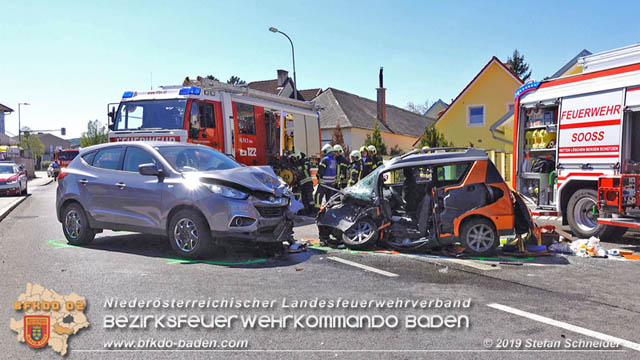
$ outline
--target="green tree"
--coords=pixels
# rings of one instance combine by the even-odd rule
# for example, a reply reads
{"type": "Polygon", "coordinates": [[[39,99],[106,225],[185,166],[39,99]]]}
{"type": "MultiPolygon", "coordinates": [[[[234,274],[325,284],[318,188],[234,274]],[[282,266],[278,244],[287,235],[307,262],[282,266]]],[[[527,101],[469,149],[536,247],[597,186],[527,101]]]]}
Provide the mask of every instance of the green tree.
{"type": "Polygon", "coordinates": [[[376,120],[373,132],[370,134],[367,133],[364,146],[374,145],[376,148],[378,154],[382,156],[388,154],[386,144],[382,138],[379,126],[376,120]]]}
{"type": "Polygon", "coordinates": [[[26,149],[31,151],[37,163],[39,163],[41,159],[44,154],[44,145],[41,141],[38,136],[32,133],[30,127],[22,127],[22,139],[21,145],[23,149],[26,149]]]}
{"type": "Polygon", "coordinates": [[[346,157],[348,157],[349,156],[350,150],[348,146],[344,143],[344,139],[342,131],[340,125],[338,124],[334,130],[333,129],[331,144],[333,146],[337,144],[341,146],[344,152],[346,157]]]}
{"type": "Polygon", "coordinates": [[[434,126],[429,126],[425,129],[425,133],[423,134],[418,146],[421,148],[426,146],[430,148],[443,147],[452,147],[454,146],[452,142],[447,141],[443,134],[439,132],[434,126]]]}
{"type": "Polygon", "coordinates": [[[515,48],[511,57],[509,57],[506,63],[510,66],[510,68],[523,82],[527,82],[531,75],[531,71],[529,69],[529,64],[525,63],[524,56],[515,48]]]}
{"type": "Polygon", "coordinates": [[[108,142],[108,135],[106,127],[100,123],[97,119],[93,121],[89,121],[87,127],[87,131],[82,133],[80,140],[80,146],[85,147],[108,142]]]}
{"type": "Polygon", "coordinates": [[[389,155],[393,157],[398,156],[404,154],[404,151],[401,150],[397,143],[393,147],[391,147],[389,151],[389,155]]]}
{"type": "Polygon", "coordinates": [[[237,85],[245,85],[246,83],[245,81],[234,75],[235,76],[231,76],[227,82],[228,84],[237,85]]]}

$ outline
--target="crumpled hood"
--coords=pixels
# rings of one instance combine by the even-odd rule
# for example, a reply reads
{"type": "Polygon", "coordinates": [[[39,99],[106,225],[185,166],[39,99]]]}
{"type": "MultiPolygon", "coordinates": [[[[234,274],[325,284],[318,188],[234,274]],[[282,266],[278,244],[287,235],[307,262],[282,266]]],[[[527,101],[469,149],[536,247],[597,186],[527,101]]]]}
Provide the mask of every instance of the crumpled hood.
{"type": "Polygon", "coordinates": [[[255,191],[262,191],[274,194],[278,197],[282,195],[286,186],[282,184],[270,166],[248,166],[233,169],[201,172],[198,173],[198,177],[218,180],[226,182],[234,183],[255,191]]]}

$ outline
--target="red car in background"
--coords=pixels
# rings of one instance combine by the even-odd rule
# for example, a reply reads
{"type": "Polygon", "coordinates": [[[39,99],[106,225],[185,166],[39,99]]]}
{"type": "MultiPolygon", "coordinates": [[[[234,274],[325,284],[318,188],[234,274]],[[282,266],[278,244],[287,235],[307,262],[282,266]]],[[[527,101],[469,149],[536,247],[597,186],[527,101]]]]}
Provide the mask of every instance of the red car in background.
{"type": "Polygon", "coordinates": [[[28,190],[27,179],[26,172],[13,162],[9,161],[0,161],[0,195],[26,195],[28,190]]]}

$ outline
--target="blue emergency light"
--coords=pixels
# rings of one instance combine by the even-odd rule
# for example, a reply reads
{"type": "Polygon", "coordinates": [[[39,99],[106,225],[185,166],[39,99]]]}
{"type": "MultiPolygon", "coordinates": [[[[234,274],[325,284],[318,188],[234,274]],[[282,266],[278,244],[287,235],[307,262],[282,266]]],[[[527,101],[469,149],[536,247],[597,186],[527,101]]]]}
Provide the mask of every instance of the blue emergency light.
{"type": "Polygon", "coordinates": [[[201,91],[201,89],[197,87],[192,87],[188,88],[183,88],[179,91],[179,95],[200,95],[201,91]]]}
{"type": "Polygon", "coordinates": [[[125,91],[122,97],[123,98],[132,98],[134,96],[134,92],[132,91],[125,91]]]}

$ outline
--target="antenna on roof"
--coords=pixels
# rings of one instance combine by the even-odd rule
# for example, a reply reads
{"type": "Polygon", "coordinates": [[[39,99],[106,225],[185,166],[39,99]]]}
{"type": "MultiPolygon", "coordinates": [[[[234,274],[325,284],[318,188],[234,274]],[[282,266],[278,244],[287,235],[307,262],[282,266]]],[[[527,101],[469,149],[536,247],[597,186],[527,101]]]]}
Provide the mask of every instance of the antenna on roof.
{"type": "Polygon", "coordinates": [[[379,74],[379,88],[383,88],[384,87],[383,84],[383,67],[380,67],[379,74]]]}

